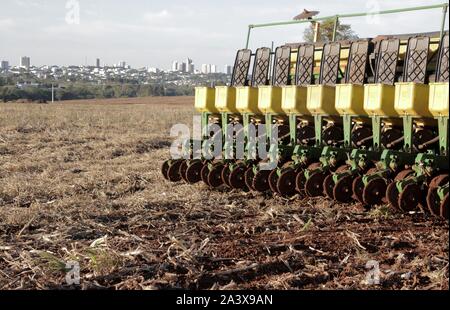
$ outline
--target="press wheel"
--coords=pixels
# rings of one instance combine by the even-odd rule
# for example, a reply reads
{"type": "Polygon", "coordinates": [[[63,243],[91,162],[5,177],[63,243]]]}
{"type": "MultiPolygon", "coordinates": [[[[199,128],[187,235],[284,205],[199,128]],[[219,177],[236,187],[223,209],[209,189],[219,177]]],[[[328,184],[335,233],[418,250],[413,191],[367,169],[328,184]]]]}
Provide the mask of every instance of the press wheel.
{"type": "Polygon", "coordinates": [[[398,203],[399,207],[402,211],[407,212],[415,210],[417,208],[421,201],[422,196],[422,192],[420,186],[415,183],[411,183],[413,184],[408,184],[399,195],[398,203]]]}
{"type": "Polygon", "coordinates": [[[334,196],[333,190],[335,185],[334,182],[333,178],[333,174],[329,174],[329,175],[325,177],[323,185],[324,190],[324,194],[330,199],[335,199],[334,196]]]}
{"type": "Polygon", "coordinates": [[[357,176],[353,181],[352,186],[353,198],[362,204],[364,204],[363,195],[364,188],[363,177],[361,176],[357,176]]]}
{"type": "Polygon", "coordinates": [[[210,171],[209,168],[209,163],[205,163],[202,168],[200,173],[201,179],[206,185],[211,186],[208,182],[208,176],[210,171]]]}
{"type": "Polygon", "coordinates": [[[188,162],[187,160],[183,160],[179,168],[179,173],[183,181],[187,182],[186,173],[188,166],[188,162]]]}
{"type": "Polygon", "coordinates": [[[256,190],[253,186],[253,180],[255,175],[254,174],[253,168],[252,166],[248,168],[247,168],[246,172],[245,170],[244,178],[246,186],[251,190],[256,191],[256,190]]]}
{"type": "Polygon", "coordinates": [[[278,190],[277,185],[279,178],[278,174],[279,170],[277,167],[276,169],[272,170],[269,175],[268,177],[268,181],[269,185],[271,191],[275,193],[279,193],[278,190]]]}
{"type": "Polygon", "coordinates": [[[399,199],[399,194],[400,194],[397,187],[397,182],[401,181],[414,174],[414,170],[408,169],[402,171],[398,173],[393,182],[392,182],[387,186],[386,193],[386,199],[389,204],[394,208],[400,211],[400,207],[398,203],[399,199]]]}
{"type": "Polygon", "coordinates": [[[180,167],[183,161],[181,160],[176,160],[170,165],[168,170],[167,173],[169,181],[174,182],[178,182],[182,180],[182,178],[179,171],[180,171],[180,167]]]}
{"type": "Polygon", "coordinates": [[[441,214],[441,200],[437,192],[438,188],[448,182],[449,178],[449,174],[441,174],[443,175],[439,175],[432,179],[432,180],[429,184],[426,200],[427,205],[430,212],[432,214],[436,216],[440,216],[441,214]]]}
{"type": "Polygon", "coordinates": [[[277,185],[278,193],[284,197],[291,197],[295,195],[296,193],[296,172],[293,168],[288,168],[283,171],[278,180],[277,185]]]}
{"type": "Polygon", "coordinates": [[[224,168],[224,165],[222,164],[215,164],[210,170],[207,177],[208,183],[212,188],[217,188],[224,184],[223,180],[222,179],[222,172],[224,168]]]}
{"type": "Polygon", "coordinates": [[[269,175],[271,171],[263,170],[259,170],[255,175],[253,179],[253,187],[256,191],[261,192],[265,192],[269,190],[270,188],[268,180],[269,175]]]}
{"type": "Polygon", "coordinates": [[[305,185],[306,181],[305,172],[302,168],[302,170],[298,171],[296,175],[295,185],[296,187],[297,192],[304,196],[305,194],[305,185]]]}
{"type": "Polygon", "coordinates": [[[221,173],[221,177],[223,182],[227,187],[231,188],[231,186],[229,182],[229,178],[231,173],[230,168],[231,167],[227,164],[225,165],[224,165],[221,173]]]}
{"type": "Polygon", "coordinates": [[[317,172],[310,176],[310,178],[306,180],[305,187],[306,194],[310,197],[316,197],[323,196],[323,185],[326,174],[323,172],[317,172]]]}
{"type": "Polygon", "coordinates": [[[167,160],[162,164],[161,168],[161,172],[164,178],[169,181],[168,172],[168,171],[170,167],[170,161],[172,160],[167,160]]]}
{"type": "Polygon", "coordinates": [[[374,179],[369,182],[368,183],[364,188],[362,197],[365,204],[372,206],[381,204],[386,194],[387,185],[385,179],[384,179],[380,177],[374,179]]]}
{"type": "Polygon", "coordinates": [[[335,200],[341,203],[347,203],[351,201],[353,192],[352,193],[353,177],[352,175],[347,175],[339,180],[334,187],[333,191],[333,195],[335,200]]]}
{"type": "Polygon", "coordinates": [[[190,184],[194,184],[199,182],[202,180],[201,176],[201,172],[203,168],[203,164],[200,160],[196,160],[196,161],[190,163],[186,171],[186,181],[190,184]]]}
{"type": "Polygon", "coordinates": [[[247,169],[247,167],[242,165],[239,165],[233,169],[230,174],[229,179],[229,183],[231,187],[235,189],[239,189],[248,190],[248,187],[246,186],[245,179],[245,173],[247,169]]]}

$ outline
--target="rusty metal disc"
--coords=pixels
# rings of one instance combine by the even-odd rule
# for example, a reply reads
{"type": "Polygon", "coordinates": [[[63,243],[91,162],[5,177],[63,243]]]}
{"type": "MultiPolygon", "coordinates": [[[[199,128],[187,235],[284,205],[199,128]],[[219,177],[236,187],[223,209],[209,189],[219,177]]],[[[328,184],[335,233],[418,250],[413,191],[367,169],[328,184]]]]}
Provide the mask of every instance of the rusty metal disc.
{"type": "Polygon", "coordinates": [[[162,164],[161,168],[161,172],[163,176],[166,180],[169,180],[168,173],[168,172],[170,165],[170,161],[172,160],[167,160],[162,164]]]}
{"type": "Polygon", "coordinates": [[[297,192],[304,196],[305,192],[305,186],[306,180],[304,172],[306,171],[302,170],[299,170],[296,174],[296,178],[295,185],[297,192]]]}
{"type": "Polygon", "coordinates": [[[194,184],[199,182],[202,180],[201,176],[201,172],[203,167],[203,163],[199,160],[197,160],[190,163],[186,171],[186,181],[190,184],[194,184]]]}
{"type": "Polygon", "coordinates": [[[334,187],[333,191],[333,195],[335,200],[341,203],[347,203],[351,201],[353,192],[352,190],[353,180],[354,175],[347,175],[339,180],[334,187]]]}
{"type": "Polygon", "coordinates": [[[377,205],[381,204],[386,194],[387,184],[386,185],[386,180],[380,177],[381,178],[376,178],[370,181],[364,188],[362,197],[365,204],[371,206],[377,205]]]}
{"type": "Polygon", "coordinates": [[[343,165],[339,167],[338,167],[335,172],[336,173],[342,173],[347,171],[352,167],[348,165],[343,165]]]}
{"type": "Polygon", "coordinates": [[[261,192],[265,192],[269,190],[270,190],[269,184],[268,182],[268,178],[271,171],[265,170],[259,170],[255,175],[253,179],[253,187],[256,191],[261,192]]]}
{"type": "Polygon", "coordinates": [[[305,185],[305,189],[307,196],[312,197],[316,197],[323,196],[323,185],[326,174],[322,172],[316,172],[307,179],[305,185]]]}
{"type": "Polygon", "coordinates": [[[353,198],[362,204],[364,204],[363,195],[364,188],[363,177],[361,176],[357,176],[353,181],[352,186],[353,198]]]}
{"type": "Polygon", "coordinates": [[[245,183],[247,187],[251,190],[255,191],[254,187],[253,189],[253,185],[254,173],[253,168],[251,165],[245,172],[244,177],[245,183]]]}
{"type": "Polygon", "coordinates": [[[441,201],[439,196],[437,192],[438,188],[448,182],[449,178],[448,174],[442,174],[433,178],[429,184],[426,199],[427,206],[430,213],[436,216],[440,216],[441,212],[441,201]]]}
{"type": "Polygon", "coordinates": [[[398,204],[399,192],[396,185],[397,185],[397,182],[395,181],[393,182],[392,182],[387,186],[386,193],[386,200],[388,201],[389,205],[395,209],[399,210],[400,208],[398,204]]]}
{"type": "Polygon", "coordinates": [[[278,180],[277,185],[278,193],[284,197],[291,197],[295,195],[296,193],[296,177],[297,175],[295,170],[291,168],[288,168],[283,171],[278,180]]]}
{"type": "Polygon", "coordinates": [[[440,209],[440,213],[441,217],[442,217],[448,220],[449,218],[449,193],[447,193],[441,203],[440,209]]]}
{"type": "Polygon", "coordinates": [[[180,167],[179,168],[179,173],[183,181],[187,182],[186,175],[186,173],[188,166],[189,163],[188,160],[183,160],[181,163],[180,167]]]}
{"type": "Polygon", "coordinates": [[[229,178],[231,173],[230,166],[227,164],[226,163],[223,167],[221,174],[221,177],[223,182],[226,186],[231,188],[231,185],[229,183],[229,178]]]}
{"type": "Polygon", "coordinates": [[[224,166],[225,165],[218,163],[220,164],[217,164],[213,165],[208,174],[207,181],[208,179],[208,184],[213,188],[217,188],[224,184],[223,180],[222,179],[222,173],[224,166]]]}
{"type": "Polygon", "coordinates": [[[414,170],[410,169],[406,169],[398,173],[394,180],[395,181],[401,181],[414,174],[415,173],[414,170]]]}
{"type": "Polygon", "coordinates": [[[378,168],[373,168],[369,169],[366,173],[366,175],[371,175],[377,172],[378,172],[378,168]]]}
{"type": "Polygon", "coordinates": [[[429,185],[429,188],[436,188],[442,186],[449,181],[449,175],[447,174],[442,174],[437,176],[432,179],[429,185]]]}
{"type": "Polygon", "coordinates": [[[205,163],[204,163],[200,173],[201,179],[206,185],[211,186],[208,182],[208,175],[210,170],[209,169],[209,163],[207,162],[205,163]]]}
{"type": "Polygon", "coordinates": [[[245,179],[245,173],[248,168],[243,165],[239,165],[233,169],[230,174],[229,179],[229,183],[232,188],[237,189],[248,190],[248,187],[246,186],[245,179]]]}
{"type": "Polygon", "coordinates": [[[389,205],[398,210],[400,210],[400,206],[398,204],[399,198],[399,194],[400,194],[397,187],[397,182],[401,181],[405,179],[414,174],[414,171],[411,169],[406,169],[397,174],[393,182],[392,182],[387,186],[386,193],[386,198],[385,198],[389,205]]]}
{"type": "Polygon", "coordinates": [[[269,186],[271,191],[275,193],[278,193],[278,190],[277,185],[279,177],[278,174],[278,168],[277,168],[273,170],[269,173],[268,180],[269,186]]]}
{"type": "MultiPolygon", "coordinates": [[[[324,180],[324,185],[323,183],[324,189],[324,194],[329,198],[335,200],[334,189],[336,185],[333,179],[333,174],[329,174],[324,180]]],[[[343,173],[347,171],[351,168],[349,165],[343,165],[339,167],[338,167],[334,173],[338,174],[343,173]]],[[[352,189],[350,184],[350,191],[352,189]]]]}
{"type": "Polygon", "coordinates": [[[334,201],[334,195],[333,191],[335,184],[333,178],[333,174],[329,174],[324,180],[323,186],[324,190],[324,194],[330,199],[333,199],[334,201]]]}
{"type": "Polygon", "coordinates": [[[435,216],[440,216],[441,206],[441,201],[439,196],[437,192],[438,188],[436,187],[429,187],[427,194],[426,200],[428,209],[431,214],[435,216]]]}
{"type": "Polygon", "coordinates": [[[316,163],[311,163],[307,168],[307,170],[313,170],[321,167],[322,165],[322,163],[318,162],[314,162],[316,163]]]}
{"type": "Polygon", "coordinates": [[[178,182],[182,180],[182,178],[179,172],[181,164],[182,164],[183,160],[175,160],[177,161],[173,161],[169,167],[167,174],[170,181],[173,182],[178,182]]]}
{"type": "Polygon", "coordinates": [[[398,203],[399,207],[402,211],[407,212],[412,211],[416,209],[420,203],[422,199],[422,192],[420,186],[417,184],[413,183],[407,185],[400,194],[399,196],[398,203]]]}

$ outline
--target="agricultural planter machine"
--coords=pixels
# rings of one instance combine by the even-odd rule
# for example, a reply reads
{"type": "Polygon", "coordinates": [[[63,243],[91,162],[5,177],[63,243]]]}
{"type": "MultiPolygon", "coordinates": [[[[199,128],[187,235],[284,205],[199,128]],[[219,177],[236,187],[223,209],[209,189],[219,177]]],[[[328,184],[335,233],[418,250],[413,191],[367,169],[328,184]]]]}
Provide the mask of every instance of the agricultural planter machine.
{"type": "MultiPolygon", "coordinates": [[[[253,52],[247,48],[238,51],[230,86],[196,87],[195,106],[202,116],[202,141],[186,140],[183,146],[183,158],[167,160],[161,170],[165,178],[173,182],[185,181],[191,184],[203,182],[211,188],[226,187],[248,191],[268,192],[288,198],[296,195],[310,197],[324,196],[342,203],[356,201],[366,206],[385,204],[404,212],[419,210],[448,219],[449,181],[449,35],[444,29],[448,4],[378,12],[384,14],[410,11],[443,8],[442,31],[434,33],[378,36],[374,38],[320,43],[287,44],[276,49],[262,47],[253,52]],[[220,133],[225,141],[219,159],[206,157],[193,146],[200,145],[202,150],[211,149],[207,141],[220,133]],[[259,156],[257,145],[263,141],[272,141],[267,157],[259,156]],[[261,162],[276,161],[274,169],[261,169],[261,162]],[[238,141],[244,141],[242,157],[237,158],[238,141]],[[222,131],[211,133],[208,128],[213,124],[220,127],[222,131]],[[272,140],[272,131],[279,133],[272,140]]],[[[333,38],[335,38],[339,18],[366,16],[362,13],[286,22],[248,26],[247,47],[252,29],[297,23],[312,22],[333,18],[336,25],[333,38]]]]}

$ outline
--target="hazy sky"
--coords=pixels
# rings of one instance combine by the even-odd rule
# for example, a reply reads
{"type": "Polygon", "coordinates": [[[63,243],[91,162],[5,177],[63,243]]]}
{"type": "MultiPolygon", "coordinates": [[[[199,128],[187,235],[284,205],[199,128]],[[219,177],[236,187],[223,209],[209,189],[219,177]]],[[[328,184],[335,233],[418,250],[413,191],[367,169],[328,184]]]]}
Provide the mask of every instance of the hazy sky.
{"type": "MultiPolygon", "coordinates": [[[[84,65],[86,57],[89,64],[94,64],[97,57],[101,58],[103,64],[112,64],[123,60],[134,67],[148,66],[152,67],[169,68],[173,60],[191,57],[198,68],[203,62],[217,64],[221,70],[224,64],[231,64],[234,60],[235,51],[244,46],[248,24],[289,20],[304,8],[321,11],[321,17],[340,13],[363,12],[377,7],[381,10],[404,7],[444,3],[445,0],[300,0],[217,0],[213,1],[199,0],[127,0],[2,0],[0,6],[0,60],[10,60],[11,65],[17,65],[21,56],[30,56],[33,65],[55,64],[62,65],[84,65]],[[76,15],[72,15],[73,3],[79,3],[80,12],[78,24],[76,15]]],[[[346,20],[362,38],[383,34],[435,31],[440,28],[441,10],[434,10],[382,16],[378,20],[362,18],[346,20]]],[[[305,25],[293,25],[282,28],[256,29],[252,38],[251,47],[270,46],[272,40],[277,46],[287,42],[301,42],[305,25]]]]}

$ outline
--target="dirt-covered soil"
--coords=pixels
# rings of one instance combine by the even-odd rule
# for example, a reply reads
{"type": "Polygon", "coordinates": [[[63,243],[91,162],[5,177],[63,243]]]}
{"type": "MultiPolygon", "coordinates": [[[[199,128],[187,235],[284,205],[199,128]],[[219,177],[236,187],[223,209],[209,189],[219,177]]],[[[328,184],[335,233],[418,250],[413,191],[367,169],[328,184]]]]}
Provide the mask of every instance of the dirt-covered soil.
{"type": "Polygon", "coordinates": [[[449,228],[447,222],[427,216],[419,212],[405,215],[396,213],[385,206],[366,211],[355,204],[339,205],[322,198],[286,200],[260,194],[226,190],[212,191],[201,184],[192,186],[182,183],[170,184],[160,175],[160,165],[169,155],[171,125],[177,123],[192,123],[192,98],[145,98],[123,104],[119,101],[83,102],[44,105],[30,104],[0,104],[0,289],[69,289],[73,288],[156,289],[188,288],[195,289],[448,289],[448,274],[449,228]],[[77,262],[80,267],[80,285],[67,285],[67,262],[77,262]],[[372,283],[379,278],[379,285],[372,283]]]}

